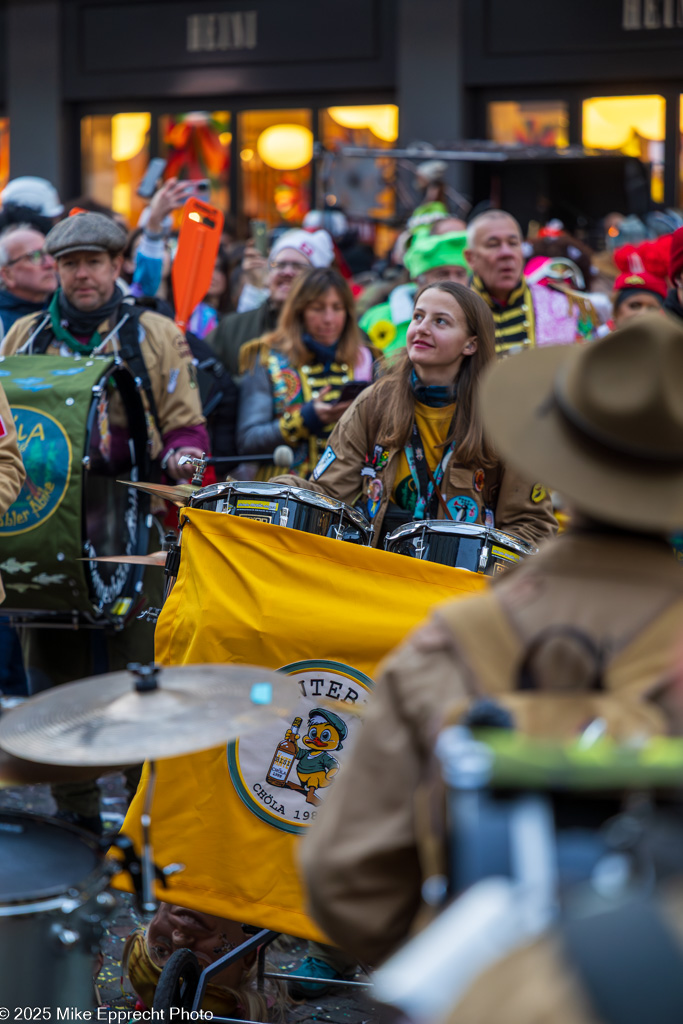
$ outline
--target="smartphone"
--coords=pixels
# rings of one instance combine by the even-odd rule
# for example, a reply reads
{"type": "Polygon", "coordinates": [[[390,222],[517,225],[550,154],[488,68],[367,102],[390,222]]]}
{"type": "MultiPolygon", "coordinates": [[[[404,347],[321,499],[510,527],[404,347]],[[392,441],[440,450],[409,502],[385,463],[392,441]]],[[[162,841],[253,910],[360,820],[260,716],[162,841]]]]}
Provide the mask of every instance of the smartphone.
{"type": "Polygon", "coordinates": [[[339,396],[337,403],[353,401],[366,387],[370,386],[371,382],[365,381],[353,381],[344,385],[339,396]]]}
{"type": "Polygon", "coordinates": [[[184,182],[186,197],[188,199],[193,197],[203,201],[208,202],[210,198],[211,184],[209,179],[199,179],[197,180],[191,180],[184,182]]]}
{"type": "Polygon", "coordinates": [[[250,226],[251,237],[258,252],[263,258],[267,257],[269,249],[268,240],[268,225],[265,220],[251,219],[250,226]]]}
{"type": "Polygon", "coordinates": [[[159,182],[167,166],[167,160],[163,158],[153,158],[148,165],[147,169],[137,189],[137,195],[143,198],[148,199],[152,197],[156,191],[159,182]]]}

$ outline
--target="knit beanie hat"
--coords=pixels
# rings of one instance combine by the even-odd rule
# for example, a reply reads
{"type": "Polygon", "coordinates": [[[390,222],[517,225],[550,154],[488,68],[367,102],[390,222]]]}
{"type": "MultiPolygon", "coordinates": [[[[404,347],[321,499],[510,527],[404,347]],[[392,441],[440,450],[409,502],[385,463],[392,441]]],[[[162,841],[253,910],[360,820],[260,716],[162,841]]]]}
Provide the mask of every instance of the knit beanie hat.
{"type": "Polygon", "coordinates": [[[334,259],[334,251],[331,238],[327,231],[322,229],[311,232],[300,229],[293,229],[280,236],[271,249],[269,257],[271,261],[275,259],[278,253],[285,249],[295,249],[305,257],[314,268],[330,267],[334,259]]]}
{"type": "Polygon", "coordinates": [[[673,283],[683,270],[683,227],[676,229],[672,236],[668,272],[669,280],[673,283]]]}
{"type": "Polygon", "coordinates": [[[417,235],[404,256],[404,263],[413,280],[417,279],[420,275],[433,268],[444,266],[459,266],[469,269],[464,254],[467,238],[466,232],[461,231],[437,235],[417,235]]]}

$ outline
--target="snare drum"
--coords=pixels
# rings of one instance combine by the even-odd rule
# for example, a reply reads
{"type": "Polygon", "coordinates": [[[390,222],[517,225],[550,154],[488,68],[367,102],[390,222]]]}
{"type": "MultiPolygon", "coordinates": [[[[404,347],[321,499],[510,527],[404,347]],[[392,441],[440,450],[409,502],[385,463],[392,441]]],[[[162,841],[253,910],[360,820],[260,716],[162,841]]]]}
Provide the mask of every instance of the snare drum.
{"type": "Polygon", "coordinates": [[[196,492],[189,501],[191,507],[232,515],[290,528],[316,535],[368,546],[372,539],[372,526],[360,511],[328,496],[302,488],[264,482],[225,482],[208,486],[196,492]]]}
{"type": "Polygon", "coordinates": [[[63,1007],[91,1008],[94,1000],[93,975],[104,923],[115,907],[114,896],[104,891],[115,868],[104,856],[97,839],[76,828],[44,817],[4,810],[0,814],[0,956],[2,980],[0,987],[4,1002],[10,1007],[33,1006],[37,1001],[55,1011],[63,1007]]]}
{"type": "Polygon", "coordinates": [[[442,520],[412,521],[399,527],[386,537],[385,546],[387,551],[488,575],[496,575],[503,572],[526,556],[536,553],[537,549],[525,542],[501,531],[478,525],[442,520]]]}
{"type": "Polygon", "coordinates": [[[143,402],[130,371],[117,365],[112,357],[59,357],[44,355],[15,355],[0,360],[0,382],[5,389],[17,428],[18,442],[27,475],[17,500],[0,519],[0,567],[6,592],[3,614],[32,625],[87,624],[102,626],[122,624],[137,600],[142,586],[142,568],[132,565],[80,561],[81,557],[101,555],[139,555],[147,552],[149,497],[136,489],[123,487],[116,479],[136,480],[148,477],[147,428],[143,402]]]}

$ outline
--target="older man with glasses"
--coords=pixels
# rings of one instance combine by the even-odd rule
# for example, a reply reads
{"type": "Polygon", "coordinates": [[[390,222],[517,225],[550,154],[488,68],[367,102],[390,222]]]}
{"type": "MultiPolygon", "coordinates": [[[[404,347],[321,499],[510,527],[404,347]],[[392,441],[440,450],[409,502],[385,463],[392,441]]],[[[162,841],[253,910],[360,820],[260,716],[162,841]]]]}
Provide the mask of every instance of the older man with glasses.
{"type": "Polygon", "coordinates": [[[272,247],[269,254],[264,301],[256,308],[244,312],[229,314],[222,319],[218,326],[207,338],[219,358],[234,377],[238,374],[239,352],[243,345],[275,329],[281,308],[299,274],[313,267],[329,267],[335,258],[330,234],[323,230],[312,232],[296,229],[283,233],[272,247]]]}
{"type": "Polygon", "coordinates": [[[0,234],[0,277],[1,281],[0,300],[0,340],[18,318],[45,310],[58,284],[54,257],[43,252],[45,236],[30,225],[13,225],[0,234]]]}

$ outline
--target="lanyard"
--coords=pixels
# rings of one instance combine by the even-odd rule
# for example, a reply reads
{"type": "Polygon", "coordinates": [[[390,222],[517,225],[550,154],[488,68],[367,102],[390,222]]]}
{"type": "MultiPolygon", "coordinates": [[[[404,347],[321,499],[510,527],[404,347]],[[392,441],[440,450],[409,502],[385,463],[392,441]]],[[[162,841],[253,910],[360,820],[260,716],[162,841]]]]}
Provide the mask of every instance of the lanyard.
{"type": "Polygon", "coordinates": [[[415,519],[436,519],[440,500],[440,488],[448,462],[453,452],[454,444],[450,445],[442,457],[433,474],[430,474],[423,443],[416,423],[414,421],[412,431],[411,444],[405,448],[406,459],[417,490],[418,497],[416,503],[414,513],[415,519]]]}

